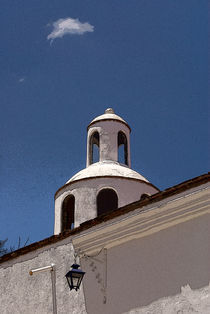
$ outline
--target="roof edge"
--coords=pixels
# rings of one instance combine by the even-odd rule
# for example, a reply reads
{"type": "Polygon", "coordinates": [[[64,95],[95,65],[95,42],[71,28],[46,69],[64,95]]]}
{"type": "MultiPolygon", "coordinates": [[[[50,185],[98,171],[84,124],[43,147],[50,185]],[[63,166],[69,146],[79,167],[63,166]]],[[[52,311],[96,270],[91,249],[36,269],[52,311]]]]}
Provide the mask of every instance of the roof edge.
{"type": "Polygon", "coordinates": [[[87,180],[89,180],[101,178],[117,178],[129,180],[132,180],[144,183],[151,186],[157,190],[160,191],[160,189],[156,187],[156,186],[151,183],[150,182],[135,178],[130,177],[116,176],[112,176],[108,175],[106,176],[96,176],[83,178],[71,181],[65,184],[61,187],[55,192],[54,199],[58,198],[57,197],[57,194],[65,187],[70,185],[76,182],[87,180]]]}
{"type": "Polygon", "coordinates": [[[57,242],[79,233],[88,229],[101,223],[122,215],[134,210],[159,201],[169,197],[206,183],[210,181],[210,172],[199,176],[192,179],[190,179],[179,184],[168,188],[153,195],[149,196],[144,199],[127,205],[109,213],[105,214],[83,223],[78,227],[72,230],[61,233],[59,235],[55,235],[34,243],[10,253],[3,255],[0,259],[0,264],[18,257],[46,246],[57,242]]]}
{"type": "Polygon", "coordinates": [[[116,121],[123,124],[127,126],[131,134],[131,128],[126,121],[113,118],[104,118],[106,119],[101,119],[94,121],[94,120],[91,122],[90,123],[87,127],[87,132],[91,126],[99,122],[100,121],[116,121]]]}

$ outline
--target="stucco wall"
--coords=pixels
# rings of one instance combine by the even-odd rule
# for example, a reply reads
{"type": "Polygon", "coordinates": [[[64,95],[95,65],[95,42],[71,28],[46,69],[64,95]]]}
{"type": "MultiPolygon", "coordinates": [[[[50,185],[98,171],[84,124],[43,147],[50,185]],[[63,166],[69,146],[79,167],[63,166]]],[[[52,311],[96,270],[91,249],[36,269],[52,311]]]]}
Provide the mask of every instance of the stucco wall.
{"type": "Polygon", "coordinates": [[[50,272],[40,273],[29,276],[29,269],[50,265],[53,261],[56,265],[56,282],[58,313],[85,314],[138,314],[159,314],[196,313],[209,314],[210,294],[209,288],[210,274],[209,262],[210,258],[209,241],[209,216],[205,215],[198,218],[161,231],[150,236],[136,240],[130,241],[107,250],[107,264],[104,263],[103,251],[92,258],[88,257],[81,259],[83,269],[86,273],[83,283],[84,293],[82,288],[77,292],[69,290],[65,277],[73,261],[73,247],[69,238],[53,245],[38,250],[1,264],[0,273],[0,314],[28,314],[32,313],[43,314],[52,313],[52,296],[50,272]],[[102,288],[107,279],[107,286],[106,293],[107,301],[104,305],[104,293],[102,288]],[[104,275],[107,266],[107,278],[104,275]],[[87,307],[86,313],[85,303],[87,307]]]}
{"type": "Polygon", "coordinates": [[[181,293],[175,296],[170,297],[161,299],[153,303],[148,306],[141,308],[137,308],[122,314],[191,314],[196,313],[205,314],[209,314],[210,310],[210,286],[195,290],[192,290],[189,285],[188,285],[181,288],[181,293]]]}
{"type": "MultiPolygon", "coordinates": [[[[209,265],[210,255],[209,233],[210,225],[209,214],[207,214],[177,225],[145,237],[130,241],[107,250],[107,303],[103,305],[103,294],[101,290],[101,284],[97,282],[98,274],[103,278],[103,263],[93,260],[96,267],[95,271],[91,265],[91,258],[86,259],[82,258],[82,267],[88,273],[84,282],[84,290],[87,308],[88,313],[95,314],[150,313],[156,314],[159,313],[186,313],[187,306],[183,299],[182,287],[189,286],[193,290],[201,289],[201,294],[209,284],[210,280],[210,269],[209,265]],[[171,312],[161,311],[157,312],[157,307],[163,308],[165,304],[169,304],[172,299],[171,312]],[[149,306],[156,301],[156,306],[149,306]],[[176,309],[181,312],[175,312],[176,309]],[[89,288],[91,285],[91,292],[89,288]]],[[[102,260],[101,252],[96,258],[102,260]]],[[[198,313],[207,314],[207,312],[202,311],[198,313]]],[[[202,302],[200,302],[200,309],[202,309],[202,302]]]]}
{"type": "Polygon", "coordinates": [[[89,180],[84,180],[76,182],[72,182],[72,184],[67,186],[62,190],[62,194],[57,197],[55,201],[55,223],[54,234],[59,234],[61,231],[61,213],[62,203],[65,198],[69,193],[75,196],[75,227],[79,226],[83,222],[97,217],[97,213],[96,202],[98,192],[103,188],[112,188],[117,192],[118,196],[118,208],[128,204],[136,201],[140,199],[142,193],[146,193],[153,194],[158,191],[152,186],[146,183],[139,181],[130,179],[122,178],[105,178],[96,178],[89,180]]]}
{"type": "Polygon", "coordinates": [[[209,295],[210,269],[209,265],[210,255],[210,218],[208,184],[180,193],[147,206],[143,212],[141,208],[93,226],[56,243],[0,264],[0,314],[20,313],[27,314],[34,313],[45,314],[52,313],[52,301],[50,273],[40,273],[30,277],[28,273],[30,269],[48,265],[56,263],[56,280],[58,313],[81,313],[96,314],[149,313],[153,314],[198,313],[207,314],[209,309],[209,295]],[[65,275],[73,262],[73,247],[71,241],[79,254],[82,268],[86,272],[83,282],[83,289],[78,292],[70,291],[66,282],[65,275]]]}
{"type": "Polygon", "coordinates": [[[50,265],[52,263],[56,264],[56,278],[57,306],[59,314],[65,314],[69,313],[74,314],[85,314],[86,312],[82,286],[78,292],[74,291],[70,291],[65,276],[73,262],[73,250],[72,243],[62,243],[46,248],[46,247],[38,252],[29,253],[21,257],[11,261],[11,263],[5,263],[0,265],[0,314],[48,314],[52,314],[52,299],[51,278],[50,271],[35,274],[32,276],[29,275],[29,269],[37,268],[50,265]]]}

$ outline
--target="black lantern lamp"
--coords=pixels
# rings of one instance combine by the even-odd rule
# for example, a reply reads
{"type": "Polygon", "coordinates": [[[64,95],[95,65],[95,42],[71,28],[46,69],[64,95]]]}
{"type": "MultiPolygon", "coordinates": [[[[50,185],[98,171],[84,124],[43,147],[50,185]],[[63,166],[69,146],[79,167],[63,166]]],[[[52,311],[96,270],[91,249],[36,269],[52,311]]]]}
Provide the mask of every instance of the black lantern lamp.
{"type": "Polygon", "coordinates": [[[73,268],[65,275],[69,286],[70,288],[70,290],[75,289],[77,291],[79,288],[82,281],[83,277],[85,273],[81,269],[77,269],[81,266],[76,263],[71,266],[73,268]]]}

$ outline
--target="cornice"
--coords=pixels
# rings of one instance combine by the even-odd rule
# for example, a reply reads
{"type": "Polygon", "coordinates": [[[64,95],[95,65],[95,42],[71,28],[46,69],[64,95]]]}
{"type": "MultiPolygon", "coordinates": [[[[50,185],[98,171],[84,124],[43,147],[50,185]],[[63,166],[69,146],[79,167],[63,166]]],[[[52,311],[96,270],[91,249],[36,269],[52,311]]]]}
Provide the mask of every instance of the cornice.
{"type": "Polygon", "coordinates": [[[165,190],[152,195],[147,197],[143,199],[113,211],[105,215],[99,216],[91,220],[85,222],[75,229],[66,231],[57,235],[52,236],[19,249],[13,252],[6,254],[0,258],[0,264],[4,264],[5,262],[10,261],[9,262],[21,256],[45,247],[49,245],[58,245],[55,243],[60,243],[64,240],[68,240],[68,238],[70,242],[73,236],[76,240],[77,247],[82,242],[78,242],[79,236],[85,234],[86,235],[97,229],[104,228],[105,225],[111,225],[118,221],[127,219],[128,216],[132,217],[148,211],[148,216],[150,211],[159,208],[164,204],[169,203],[175,199],[183,198],[183,194],[188,196],[196,192],[207,189],[209,185],[210,173],[204,174],[171,187],[165,190]]]}
{"type": "Polygon", "coordinates": [[[156,186],[151,183],[140,179],[129,177],[118,176],[112,175],[114,176],[106,175],[104,176],[96,176],[83,178],[75,180],[65,184],[57,190],[54,196],[54,200],[56,200],[62,193],[64,189],[74,184],[75,183],[87,180],[88,181],[92,180],[99,179],[103,178],[104,179],[108,178],[113,179],[127,180],[140,182],[150,186],[157,190],[157,192],[161,192],[160,191],[156,186]]]}
{"type": "Polygon", "coordinates": [[[126,128],[127,126],[131,134],[131,129],[127,122],[123,120],[119,120],[114,118],[106,118],[102,119],[104,118],[94,121],[93,119],[92,123],[91,121],[87,128],[87,132],[88,131],[90,127],[91,127],[95,124],[102,121],[113,121],[126,125],[126,128]]]}
{"type": "Polygon", "coordinates": [[[131,215],[118,217],[112,221],[109,221],[109,224],[104,224],[96,227],[85,234],[75,235],[73,238],[73,244],[79,255],[95,253],[103,248],[107,248],[108,249],[120,245],[129,241],[137,239],[151,235],[160,231],[188,221],[204,215],[210,214],[209,193],[208,187],[205,187],[204,189],[180,196],[172,200],[167,200],[145,207],[144,210],[140,209],[136,209],[131,215]]]}

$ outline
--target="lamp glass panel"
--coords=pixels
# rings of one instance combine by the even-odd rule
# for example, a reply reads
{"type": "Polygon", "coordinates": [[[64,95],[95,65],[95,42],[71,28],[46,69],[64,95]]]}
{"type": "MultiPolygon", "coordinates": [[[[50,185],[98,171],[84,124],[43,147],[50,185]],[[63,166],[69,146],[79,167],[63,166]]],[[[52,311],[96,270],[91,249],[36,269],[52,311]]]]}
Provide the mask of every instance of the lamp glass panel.
{"type": "Polygon", "coordinates": [[[73,276],[72,280],[73,286],[75,287],[79,286],[78,285],[79,278],[74,278],[73,276]]]}

